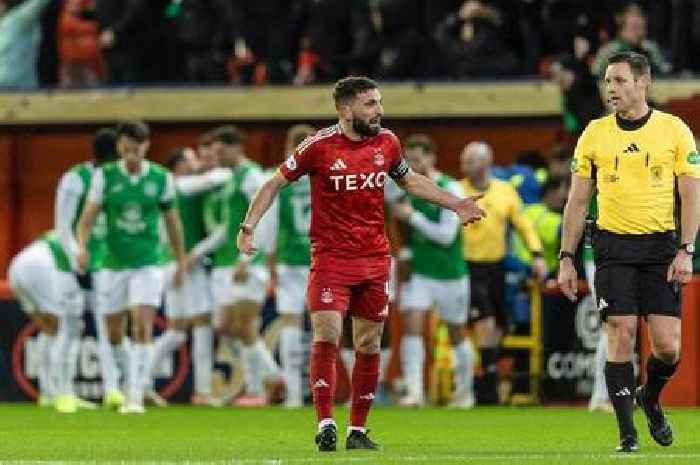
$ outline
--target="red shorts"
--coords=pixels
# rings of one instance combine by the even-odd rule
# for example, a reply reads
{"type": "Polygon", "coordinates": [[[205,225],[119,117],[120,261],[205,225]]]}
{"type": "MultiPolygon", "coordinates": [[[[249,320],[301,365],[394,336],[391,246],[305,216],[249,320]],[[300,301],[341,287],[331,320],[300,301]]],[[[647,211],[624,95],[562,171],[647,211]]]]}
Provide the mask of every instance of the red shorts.
{"type": "Polygon", "coordinates": [[[338,311],[344,316],[348,311],[351,316],[377,322],[383,321],[388,315],[388,287],[390,263],[389,255],[377,257],[352,259],[332,257],[314,257],[308,281],[307,296],[307,303],[310,311],[338,311]]]}

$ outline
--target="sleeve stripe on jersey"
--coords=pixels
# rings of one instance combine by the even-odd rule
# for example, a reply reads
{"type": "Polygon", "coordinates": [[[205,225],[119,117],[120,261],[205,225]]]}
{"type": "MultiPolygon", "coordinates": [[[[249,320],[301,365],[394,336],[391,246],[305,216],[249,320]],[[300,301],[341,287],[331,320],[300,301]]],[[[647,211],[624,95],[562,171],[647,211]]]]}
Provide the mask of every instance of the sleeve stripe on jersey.
{"type": "Polygon", "coordinates": [[[321,140],[332,136],[338,133],[339,129],[337,124],[326,128],[319,131],[315,134],[304,139],[299,145],[296,150],[296,153],[300,154],[304,152],[308,147],[321,140]]]}

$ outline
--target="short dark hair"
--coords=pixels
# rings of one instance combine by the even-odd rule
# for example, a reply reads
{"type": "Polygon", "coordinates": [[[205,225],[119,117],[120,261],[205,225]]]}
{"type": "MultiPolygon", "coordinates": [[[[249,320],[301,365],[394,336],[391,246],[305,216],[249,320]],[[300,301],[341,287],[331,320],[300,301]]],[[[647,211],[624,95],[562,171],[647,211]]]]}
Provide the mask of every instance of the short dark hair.
{"type": "Polygon", "coordinates": [[[110,161],[116,160],[118,156],[116,149],[117,132],[112,128],[100,128],[95,134],[93,138],[93,158],[96,165],[100,165],[110,161]]]}
{"type": "Polygon", "coordinates": [[[437,147],[434,141],[427,134],[413,134],[408,137],[405,142],[404,145],[406,149],[419,148],[423,149],[425,152],[435,154],[437,153],[437,147]]]}
{"type": "Polygon", "coordinates": [[[185,147],[179,147],[171,151],[166,160],[166,166],[169,170],[173,171],[178,163],[179,163],[185,159],[185,147]]]}
{"type": "Polygon", "coordinates": [[[627,63],[632,71],[633,75],[637,78],[643,75],[651,75],[650,65],[646,56],[639,53],[628,51],[615,53],[607,59],[607,65],[618,63],[627,63]]]}
{"type": "Polygon", "coordinates": [[[244,140],[243,134],[239,128],[235,126],[231,125],[226,125],[214,129],[211,133],[211,142],[220,142],[227,145],[239,145],[243,144],[244,140]]]}
{"type": "Polygon", "coordinates": [[[116,129],[117,138],[125,136],[140,142],[144,142],[150,138],[150,130],[148,126],[145,122],[137,120],[132,121],[123,121],[117,124],[116,129]]]}
{"type": "Polygon", "coordinates": [[[333,89],[333,98],[336,104],[340,104],[345,103],[359,94],[368,90],[376,89],[380,86],[373,80],[364,76],[348,76],[336,82],[333,89]]]}

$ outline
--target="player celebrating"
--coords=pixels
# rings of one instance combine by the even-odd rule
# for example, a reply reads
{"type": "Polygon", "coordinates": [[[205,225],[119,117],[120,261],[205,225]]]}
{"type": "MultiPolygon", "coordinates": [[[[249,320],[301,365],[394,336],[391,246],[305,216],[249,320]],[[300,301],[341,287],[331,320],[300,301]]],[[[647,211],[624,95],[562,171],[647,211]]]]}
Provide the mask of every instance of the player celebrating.
{"type": "Polygon", "coordinates": [[[143,122],[124,122],[117,127],[117,148],[121,161],[106,164],[95,172],[86,206],[78,224],[79,266],[83,270],[87,268],[89,257],[87,243],[90,230],[100,210],[105,211],[107,230],[106,238],[107,250],[102,269],[96,275],[96,306],[101,317],[106,318],[111,342],[118,345],[123,339],[124,325],[128,310],[132,318],[132,338],[134,342],[128,356],[128,401],[119,411],[123,413],[143,413],[144,390],[150,381],[150,361],[152,354],[152,325],[156,310],[160,305],[164,283],[161,269],[158,265],[162,254],[158,229],[161,211],[165,219],[168,235],[178,261],[175,283],[180,283],[185,269],[182,232],[179,218],[174,207],[175,190],[172,175],[162,167],[144,159],[149,147],[150,130],[143,122]]]}
{"type": "MultiPolygon", "coordinates": [[[[168,318],[168,329],[156,339],[150,371],[152,375],[162,360],[180,346],[187,339],[186,330],[192,326],[192,353],[194,377],[194,393],[190,401],[196,405],[211,405],[212,355],[211,302],[208,278],[201,259],[201,255],[195,247],[204,237],[204,224],[203,205],[206,194],[231,180],[231,170],[218,168],[199,173],[200,165],[196,154],[192,148],[178,148],[172,152],[166,165],[174,174],[177,197],[177,209],[183,228],[185,250],[188,254],[187,259],[187,274],[182,286],[178,287],[173,286],[173,279],[176,269],[176,264],[171,248],[164,242],[164,268],[166,280],[165,311],[168,318]]],[[[158,405],[166,405],[165,401],[153,391],[148,391],[146,395],[158,405]]]]}
{"type": "Polygon", "coordinates": [[[347,77],[335,83],[333,95],[339,118],[338,124],[322,130],[300,144],[279,170],[257,193],[240,228],[237,241],[239,250],[247,254],[255,253],[253,234],[256,226],[282,187],[306,174],[311,177],[312,215],[310,234],[312,245],[312,262],[307,291],[307,302],[311,315],[313,338],[310,367],[310,380],[318,422],[317,444],[320,451],[336,450],[337,428],[332,413],[336,383],[336,363],[343,316],[348,310],[353,317],[353,337],[357,353],[352,375],[352,393],[350,423],[346,444],[346,449],[379,449],[378,445],[368,437],[365,425],[378,383],[380,343],[384,320],[388,313],[387,292],[390,262],[389,247],[384,226],[384,201],[383,188],[388,175],[412,194],[456,211],[463,223],[476,222],[483,214],[472,199],[460,199],[438,188],[424,176],[412,172],[402,157],[400,143],[392,132],[381,127],[383,109],[378,84],[365,77],[347,77]]]}
{"type": "MultiPolygon", "coordinates": [[[[399,401],[401,406],[419,406],[424,404],[423,372],[424,366],[423,321],[426,313],[435,303],[442,319],[447,325],[450,342],[455,352],[455,391],[450,407],[469,408],[474,406],[473,384],[474,352],[470,342],[465,338],[464,331],[469,303],[469,284],[466,265],[461,255],[462,247],[462,228],[458,217],[454,212],[410,195],[407,202],[398,202],[393,209],[394,215],[397,219],[407,222],[411,229],[410,234],[411,268],[413,272],[410,281],[403,286],[401,304],[404,327],[401,344],[402,367],[407,386],[407,395],[399,401]]],[[[451,193],[457,197],[463,197],[463,191],[456,181],[435,169],[436,149],[434,142],[428,136],[417,134],[406,139],[406,157],[412,170],[432,180],[438,187],[451,193]]]]}
{"type": "MultiPolygon", "coordinates": [[[[279,196],[275,205],[277,224],[275,263],[277,278],[277,309],[281,326],[279,348],[281,363],[286,386],[285,406],[291,408],[301,407],[303,402],[301,373],[303,361],[302,332],[303,317],[305,306],[305,292],[311,259],[309,232],[311,216],[311,186],[307,175],[297,183],[291,184],[280,190],[279,196]]],[[[316,132],[313,127],[306,125],[294,125],[287,131],[286,153],[289,154],[306,138],[316,132]]]]}
{"type": "MultiPolygon", "coordinates": [[[[212,149],[223,167],[232,170],[233,176],[225,185],[209,194],[204,205],[205,225],[210,235],[195,247],[201,257],[213,252],[212,262],[213,268],[211,280],[214,303],[218,316],[219,331],[225,341],[233,345],[240,343],[241,362],[246,392],[235,401],[240,406],[260,406],[266,404],[264,380],[265,375],[277,376],[279,369],[260,336],[258,322],[261,306],[266,296],[269,272],[264,263],[265,257],[261,253],[252,258],[239,252],[232,238],[236,234],[252,196],[263,183],[265,178],[261,168],[246,157],[243,147],[243,135],[239,129],[233,126],[223,126],[212,132],[212,149]]],[[[268,236],[264,242],[269,253],[271,242],[268,236]]]]}
{"type": "MultiPolygon", "coordinates": [[[[83,308],[87,290],[91,289],[91,274],[100,268],[106,246],[104,240],[104,216],[100,217],[92,230],[88,245],[90,252],[90,261],[85,274],[77,275],[73,274],[78,270],[77,259],[78,248],[75,238],[75,229],[85,204],[95,169],[103,164],[116,158],[116,135],[113,129],[104,128],[97,131],[93,140],[93,160],[77,164],[67,171],[60,179],[56,194],[54,214],[55,234],[49,234],[45,236],[62,280],[58,288],[60,300],[72,302],[70,310],[60,332],[55,349],[56,353],[70,354],[63,361],[62,376],[63,382],[60,389],[63,393],[56,400],[56,408],[60,411],[72,411],[77,399],[78,405],[82,402],[73,395],[72,380],[75,373],[78,341],[80,334],[80,318],[83,308]]],[[[104,401],[106,405],[120,405],[124,397],[118,389],[115,367],[111,356],[105,328],[100,319],[95,317],[104,390],[104,401]]]]}

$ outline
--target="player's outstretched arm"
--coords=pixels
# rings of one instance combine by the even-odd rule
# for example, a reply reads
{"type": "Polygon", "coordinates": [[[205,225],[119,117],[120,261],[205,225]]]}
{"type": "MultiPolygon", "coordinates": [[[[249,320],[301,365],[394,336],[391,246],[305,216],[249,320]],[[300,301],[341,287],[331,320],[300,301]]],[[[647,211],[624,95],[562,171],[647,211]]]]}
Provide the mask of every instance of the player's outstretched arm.
{"type": "Polygon", "coordinates": [[[240,251],[246,254],[254,254],[256,250],[253,244],[253,233],[255,228],[264,214],[270,207],[277,195],[280,189],[286,185],[289,181],[278,171],[271,178],[264,183],[254,196],[250,205],[243,223],[239,230],[237,238],[237,246],[240,251]]]}
{"type": "MultiPolygon", "coordinates": [[[[573,254],[577,248],[583,232],[587,210],[593,186],[593,180],[582,176],[573,175],[568,199],[564,210],[562,228],[561,250],[573,254]]],[[[577,279],[577,274],[571,257],[560,260],[558,282],[562,291],[570,300],[575,301],[578,286],[577,279]]]]}
{"type": "Polygon", "coordinates": [[[475,204],[482,195],[464,198],[460,198],[448,192],[438,188],[436,184],[426,177],[410,170],[406,175],[396,180],[409,193],[453,211],[458,215],[462,224],[468,224],[477,221],[486,216],[485,212],[475,204]]]}

